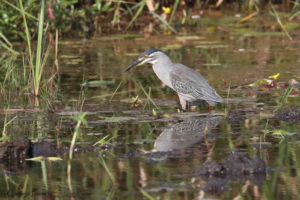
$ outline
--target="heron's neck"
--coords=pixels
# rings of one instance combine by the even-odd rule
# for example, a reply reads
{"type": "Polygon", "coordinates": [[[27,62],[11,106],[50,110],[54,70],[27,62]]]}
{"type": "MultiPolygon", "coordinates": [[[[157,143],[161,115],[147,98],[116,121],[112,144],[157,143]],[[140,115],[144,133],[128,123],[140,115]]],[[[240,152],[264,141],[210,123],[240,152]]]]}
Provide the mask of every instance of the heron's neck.
{"type": "Polygon", "coordinates": [[[170,60],[168,56],[163,57],[165,58],[161,58],[156,61],[152,66],[155,73],[161,81],[167,85],[172,88],[171,82],[170,79],[170,72],[172,71],[173,65],[172,61],[170,60]]]}

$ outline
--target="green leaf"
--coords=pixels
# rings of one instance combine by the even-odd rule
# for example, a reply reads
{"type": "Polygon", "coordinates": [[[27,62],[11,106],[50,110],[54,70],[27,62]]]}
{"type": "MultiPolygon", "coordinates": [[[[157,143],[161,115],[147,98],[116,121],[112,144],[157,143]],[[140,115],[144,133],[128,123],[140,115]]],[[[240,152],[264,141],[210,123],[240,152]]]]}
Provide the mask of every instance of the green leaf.
{"type": "Polygon", "coordinates": [[[39,157],[35,157],[26,159],[28,161],[33,161],[40,162],[44,160],[45,158],[42,156],[37,156],[39,157]]]}
{"type": "Polygon", "coordinates": [[[54,161],[54,162],[58,161],[62,161],[63,159],[59,157],[47,157],[47,160],[50,161],[54,161]]]}

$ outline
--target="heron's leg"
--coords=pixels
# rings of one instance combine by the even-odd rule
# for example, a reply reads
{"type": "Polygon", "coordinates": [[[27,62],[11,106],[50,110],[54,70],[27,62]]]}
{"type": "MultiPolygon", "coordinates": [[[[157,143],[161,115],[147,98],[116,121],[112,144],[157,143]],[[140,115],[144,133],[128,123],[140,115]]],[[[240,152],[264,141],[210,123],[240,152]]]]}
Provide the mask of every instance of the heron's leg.
{"type": "Polygon", "coordinates": [[[183,97],[179,95],[178,94],[180,102],[183,112],[184,111],[186,111],[187,107],[187,103],[185,99],[183,99],[183,97]]]}
{"type": "Polygon", "coordinates": [[[212,111],[213,107],[209,104],[208,105],[208,110],[209,112],[212,111]]]}

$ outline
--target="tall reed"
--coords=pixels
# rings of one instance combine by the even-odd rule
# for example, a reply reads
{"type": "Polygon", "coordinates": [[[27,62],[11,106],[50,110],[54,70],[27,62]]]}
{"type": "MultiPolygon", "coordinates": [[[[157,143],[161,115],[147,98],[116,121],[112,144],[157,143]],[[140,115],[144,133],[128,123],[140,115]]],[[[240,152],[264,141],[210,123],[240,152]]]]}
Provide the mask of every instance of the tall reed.
{"type": "Polygon", "coordinates": [[[20,11],[22,15],[24,23],[26,36],[29,58],[29,65],[31,69],[31,77],[33,82],[33,86],[32,91],[35,96],[39,96],[40,88],[42,77],[43,70],[47,59],[47,52],[43,58],[43,45],[42,40],[43,42],[44,26],[44,18],[45,4],[45,0],[41,1],[40,13],[38,23],[38,38],[35,58],[32,49],[31,38],[25,13],[22,0],[19,0],[20,7],[20,11]]]}

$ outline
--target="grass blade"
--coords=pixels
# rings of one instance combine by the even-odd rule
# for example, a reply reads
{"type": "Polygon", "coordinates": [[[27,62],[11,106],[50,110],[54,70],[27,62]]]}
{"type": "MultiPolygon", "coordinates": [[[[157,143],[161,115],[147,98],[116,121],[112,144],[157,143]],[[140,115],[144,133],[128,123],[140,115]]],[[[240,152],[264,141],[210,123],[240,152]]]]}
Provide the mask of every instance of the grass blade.
{"type": "Polygon", "coordinates": [[[33,60],[32,56],[31,43],[31,38],[30,33],[29,31],[27,22],[24,9],[23,6],[22,0],[19,0],[20,7],[20,11],[22,15],[24,23],[26,36],[27,44],[29,55],[30,68],[31,67],[33,70],[33,60]]]}
{"type": "Polygon", "coordinates": [[[270,13],[274,16],[281,28],[289,39],[292,40],[292,38],[284,26],[277,12],[271,3],[272,12],[270,13]]]}
{"type": "Polygon", "coordinates": [[[129,23],[127,27],[126,26],[126,30],[131,26],[136,19],[141,13],[143,9],[146,4],[146,1],[148,0],[145,0],[141,1],[139,4],[138,3],[139,7],[136,13],[132,19],[129,23]]]}
{"type": "Polygon", "coordinates": [[[176,33],[178,32],[164,19],[159,15],[154,12],[150,12],[153,16],[159,19],[171,32],[176,33]]]}
{"type": "Polygon", "coordinates": [[[149,200],[156,200],[156,198],[152,196],[148,193],[142,188],[139,189],[140,191],[143,195],[145,197],[149,200]]]}
{"type": "Polygon", "coordinates": [[[169,23],[172,23],[173,18],[175,13],[176,13],[179,3],[179,0],[175,0],[175,1],[172,11],[171,15],[169,19],[169,23]]]}
{"type": "Polygon", "coordinates": [[[85,113],[81,113],[77,116],[75,118],[77,122],[74,133],[73,134],[73,135],[70,148],[69,155],[69,159],[72,160],[72,156],[76,141],[77,138],[79,134],[79,129],[81,125],[82,124],[86,124],[85,116],[87,115],[87,112],[83,112],[85,113]]]}
{"type": "Polygon", "coordinates": [[[37,96],[39,95],[39,91],[41,76],[42,68],[41,70],[42,64],[41,66],[42,54],[42,46],[43,34],[44,16],[45,0],[42,0],[41,5],[40,15],[39,19],[38,34],[37,52],[36,54],[35,73],[36,74],[33,74],[35,80],[34,91],[34,95],[37,96]]]}
{"type": "Polygon", "coordinates": [[[114,176],[110,169],[108,167],[105,161],[101,155],[100,159],[101,157],[101,161],[100,161],[102,165],[106,171],[112,182],[116,181],[115,180],[115,177],[114,176]]]}
{"type": "Polygon", "coordinates": [[[158,107],[153,100],[146,91],[140,82],[135,82],[135,81],[133,82],[137,83],[144,93],[146,95],[147,99],[148,100],[154,105],[156,109],[160,109],[158,107]]]}
{"type": "Polygon", "coordinates": [[[43,180],[45,187],[46,191],[48,191],[48,183],[47,172],[46,161],[44,160],[41,161],[41,166],[43,178],[43,180]]]}
{"type": "Polygon", "coordinates": [[[120,87],[122,83],[122,81],[121,81],[111,96],[110,101],[111,101],[116,93],[120,87]]]}
{"type": "Polygon", "coordinates": [[[286,89],[284,94],[279,103],[277,107],[276,105],[275,111],[274,109],[275,112],[279,110],[286,101],[288,97],[292,91],[293,87],[292,88],[292,84],[289,84],[289,85],[286,89]]]}
{"type": "MultiPolygon", "coordinates": [[[[3,2],[16,10],[22,13],[24,10],[24,8],[22,11],[22,8],[19,8],[12,4],[6,0],[2,0],[2,2],[3,2]]],[[[30,18],[36,21],[38,21],[38,19],[32,15],[26,12],[24,12],[25,15],[30,18]]]]}

